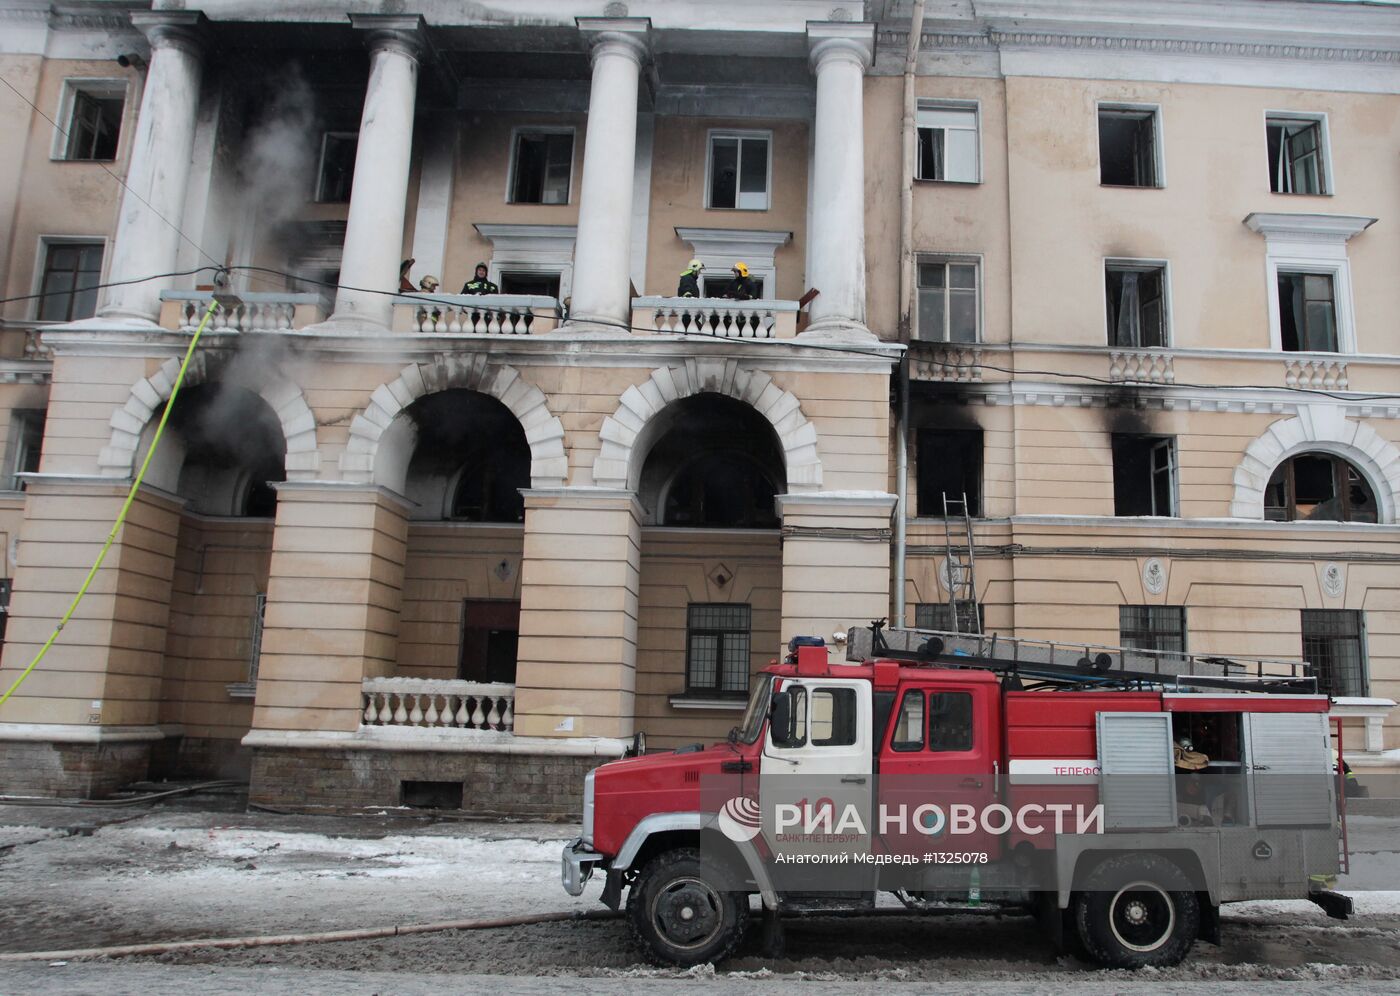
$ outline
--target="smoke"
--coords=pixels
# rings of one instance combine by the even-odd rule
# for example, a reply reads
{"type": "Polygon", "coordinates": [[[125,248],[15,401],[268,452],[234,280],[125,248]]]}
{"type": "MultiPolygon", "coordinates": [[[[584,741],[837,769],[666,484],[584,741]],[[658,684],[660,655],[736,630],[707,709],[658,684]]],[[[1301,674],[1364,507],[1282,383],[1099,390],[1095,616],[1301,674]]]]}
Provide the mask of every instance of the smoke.
{"type": "Polygon", "coordinates": [[[318,126],[315,95],[298,66],[290,65],[267,83],[262,102],[247,133],[238,172],[245,203],[258,212],[259,228],[276,236],[283,225],[302,212],[313,193],[320,130],[318,126]]]}

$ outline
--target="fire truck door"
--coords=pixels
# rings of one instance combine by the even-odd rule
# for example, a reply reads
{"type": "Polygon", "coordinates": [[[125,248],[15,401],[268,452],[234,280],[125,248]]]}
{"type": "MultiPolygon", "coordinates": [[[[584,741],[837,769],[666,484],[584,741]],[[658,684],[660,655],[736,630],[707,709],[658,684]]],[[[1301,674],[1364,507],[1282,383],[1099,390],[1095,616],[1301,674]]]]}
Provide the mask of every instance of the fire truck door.
{"type": "Polygon", "coordinates": [[[871,683],[861,680],[827,678],[787,679],[779,693],[786,693],[790,719],[786,730],[776,730],[777,722],[770,722],[760,769],[760,795],[765,818],[779,805],[798,806],[804,820],[811,814],[832,813],[832,828],[853,811],[863,828],[870,828],[872,781],[871,683]]]}
{"type": "Polygon", "coordinates": [[[1335,819],[1335,785],[1325,713],[1252,713],[1247,716],[1248,757],[1247,762],[1255,824],[1259,826],[1327,826],[1335,819]]]}
{"type": "Polygon", "coordinates": [[[902,689],[886,743],[881,750],[879,796],[883,848],[896,853],[951,852],[986,853],[990,861],[999,855],[999,826],[987,827],[981,817],[985,808],[998,801],[1000,762],[1000,699],[996,686],[968,685],[940,684],[934,687],[902,689]]]}

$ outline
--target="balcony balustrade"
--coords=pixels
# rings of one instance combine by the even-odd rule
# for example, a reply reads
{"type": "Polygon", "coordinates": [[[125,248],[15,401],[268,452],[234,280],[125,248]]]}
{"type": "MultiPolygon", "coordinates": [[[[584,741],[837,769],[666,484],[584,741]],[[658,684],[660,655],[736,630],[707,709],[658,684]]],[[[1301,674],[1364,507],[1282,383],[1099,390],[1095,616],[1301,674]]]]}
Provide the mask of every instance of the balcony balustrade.
{"type": "Polygon", "coordinates": [[[561,318],[558,300],[550,297],[527,295],[449,295],[425,293],[399,296],[394,299],[393,330],[399,332],[502,335],[525,335],[550,331],[558,327],[561,318]]]}
{"type": "Polygon", "coordinates": [[[737,301],[707,298],[684,298],[647,296],[633,299],[632,327],[634,332],[655,332],[659,334],[685,333],[726,338],[765,339],[790,339],[796,337],[798,302],[775,300],[737,301]]]}
{"type": "Polygon", "coordinates": [[[506,683],[481,683],[451,679],[426,679],[391,676],[364,679],[362,685],[362,725],[368,727],[406,727],[509,732],[513,730],[515,695],[515,685],[506,683]]]}
{"type": "MultiPolygon", "coordinates": [[[[211,318],[207,330],[217,332],[288,331],[319,322],[324,317],[321,295],[314,293],[259,293],[249,292],[236,295],[243,303],[232,310],[218,309],[211,318]]],[[[190,331],[200,324],[212,295],[211,291],[189,291],[167,290],[161,292],[161,314],[159,324],[165,328],[190,331]]]]}

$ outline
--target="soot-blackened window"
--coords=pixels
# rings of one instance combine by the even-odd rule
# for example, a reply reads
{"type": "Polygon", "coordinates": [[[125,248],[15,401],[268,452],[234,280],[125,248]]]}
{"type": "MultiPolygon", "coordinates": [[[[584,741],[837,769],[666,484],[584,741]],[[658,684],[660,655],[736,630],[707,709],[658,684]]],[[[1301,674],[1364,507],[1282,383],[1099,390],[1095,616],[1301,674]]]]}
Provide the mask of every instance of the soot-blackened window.
{"type": "Polygon", "coordinates": [[[980,502],[983,470],[983,432],[979,429],[950,430],[934,428],[920,428],[917,433],[917,458],[918,516],[941,517],[945,515],[944,499],[961,502],[966,496],[968,515],[981,516],[980,502]]]}

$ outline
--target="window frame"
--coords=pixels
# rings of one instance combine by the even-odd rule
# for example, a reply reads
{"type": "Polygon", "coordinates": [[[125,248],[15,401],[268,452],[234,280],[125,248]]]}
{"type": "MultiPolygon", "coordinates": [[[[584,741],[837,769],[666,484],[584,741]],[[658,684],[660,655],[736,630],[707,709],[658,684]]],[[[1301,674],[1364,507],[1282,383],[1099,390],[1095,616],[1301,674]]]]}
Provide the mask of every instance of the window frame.
{"type": "MultiPolygon", "coordinates": [[[[18,478],[18,474],[32,472],[24,469],[25,457],[33,451],[42,459],[42,447],[46,418],[46,409],[15,408],[10,413],[8,437],[5,449],[5,482],[7,490],[18,492],[26,490],[25,482],[18,478]],[[36,425],[38,434],[37,446],[32,446],[25,438],[27,428],[36,425]]],[[[34,470],[38,469],[37,461],[34,470]]]]}
{"type": "Polygon", "coordinates": [[[982,344],[984,337],[984,255],[979,253],[917,253],[915,259],[915,302],[912,333],[914,341],[956,346],[982,344]],[[970,265],[974,267],[974,286],[975,318],[974,338],[969,342],[955,341],[949,338],[931,339],[921,334],[919,317],[921,309],[919,299],[923,288],[921,282],[921,268],[926,265],[940,265],[944,266],[944,332],[951,335],[951,320],[949,267],[953,265],[970,265]]]}
{"type": "Polygon", "coordinates": [[[1131,650],[1139,650],[1147,652],[1185,655],[1189,651],[1187,610],[1185,605],[1136,603],[1119,605],[1119,646],[1131,650]],[[1152,624],[1153,614],[1168,610],[1174,611],[1179,622],[1179,631],[1174,634],[1159,629],[1152,624]],[[1147,646],[1140,642],[1129,642],[1139,637],[1155,640],[1162,636],[1179,636],[1180,648],[1163,648],[1157,645],[1147,646]],[[1145,610],[1146,623],[1142,626],[1130,629],[1124,622],[1124,612],[1131,610],[1145,610]],[[1136,634],[1130,638],[1129,633],[1136,634]]]}
{"type": "MultiPolygon", "coordinates": [[[[914,177],[917,182],[926,183],[966,185],[978,185],[984,182],[984,167],[981,137],[982,133],[981,102],[976,99],[942,98],[918,99],[915,117],[916,140],[914,177]],[[922,145],[917,134],[925,128],[919,124],[919,112],[926,111],[972,111],[975,149],[975,178],[967,180],[925,177],[920,175],[922,145]]],[[[931,131],[934,126],[928,126],[931,131]]]]}
{"type": "Polygon", "coordinates": [[[1266,158],[1268,150],[1268,128],[1275,122],[1309,122],[1318,125],[1319,148],[1318,152],[1321,177],[1321,188],[1317,193],[1277,190],[1273,190],[1273,172],[1274,164],[1270,161],[1269,193],[1287,196],[1335,196],[1334,176],[1332,165],[1329,121],[1327,112],[1318,112],[1275,110],[1264,110],[1266,158]]]}
{"type": "Polygon", "coordinates": [[[688,602],[685,633],[684,658],[685,696],[694,698],[747,700],[752,669],[752,650],[753,616],[752,604],[747,602],[710,602],[688,602]],[[744,637],[748,652],[745,657],[745,682],[743,690],[727,690],[723,689],[725,637],[737,633],[738,629],[715,629],[695,626],[693,622],[694,611],[698,608],[709,608],[744,609],[746,621],[744,637]],[[719,638],[716,645],[715,678],[713,685],[699,685],[695,683],[692,656],[692,638],[696,635],[713,635],[719,638]]]}
{"type": "Polygon", "coordinates": [[[1105,100],[1098,100],[1095,105],[1095,134],[1099,181],[1099,186],[1114,189],[1165,189],[1167,184],[1163,119],[1161,105],[1156,103],[1142,103],[1105,100]],[[1144,113],[1150,115],[1152,125],[1154,184],[1112,184],[1103,182],[1103,153],[1100,123],[1105,111],[1124,115],[1144,113]]]}
{"type": "Polygon", "coordinates": [[[893,752],[906,753],[922,752],[927,745],[928,722],[928,709],[926,688],[908,688],[900,698],[893,714],[893,720],[890,724],[890,748],[893,752]],[[919,703],[919,721],[916,728],[918,736],[917,741],[897,739],[906,705],[912,698],[919,703]]]}
{"type": "MultiPolygon", "coordinates": [[[[936,625],[937,620],[926,618],[935,611],[949,611],[949,602],[945,600],[936,602],[913,602],[914,614],[914,628],[947,632],[955,631],[948,627],[936,625]]],[[[976,615],[977,633],[985,632],[985,605],[973,599],[958,599],[956,608],[957,614],[958,632],[968,633],[973,630],[962,628],[962,623],[974,621],[966,617],[975,605],[976,615]]]]}
{"type": "MultiPolygon", "coordinates": [[[[985,494],[987,430],[981,427],[966,427],[946,428],[930,425],[917,425],[915,429],[914,451],[915,455],[915,471],[914,475],[916,494],[915,509],[917,518],[944,519],[941,508],[929,513],[923,512],[924,490],[920,485],[920,472],[924,466],[923,455],[923,446],[918,436],[924,432],[935,432],[945,437],[955,434],[970,436],[975,434],[980,442],[977,455],[977,481],[978,489],[976,495],[966,492],[970,503],[975,501],[976,511],[969,510],[969,517],[973,519],[986,518],[985,494]]],[[[929,500],[934,500],[931,494],[929,500]]]]}
{"type": "Polygon", "coordinates": [[[1319,617],[1326,615],[1336,618],[1338,613],[1352,616],[1356,622],[1356,637],[1329,634],[1311,637],[1315,642],[1324,639],[1355,639],[1358,651],[1360,688],[1353,692],[1324,686],[1319,675],[1318,691],[1337,697],[1368,697],[1370,693],[1369,657],[1367,639],[1366,612],[1360,609],[1311,608],[1300,610],[1300,630],[1301,656],[1304,661],[1309,663],[1308,648],[1307,622],[1310,616],[1319,617]]]}
{"type": "Polygon", "coordinates": [[[356,160],[358,156],[359,131],[327,129],[321,132],[320,150],[318,154],[313,202],[320,204],[349,204],[353,194],[354,162],[351,166],[351,187],[345,200],[328,200],[325,196],[325,168],[327,147],[332,139],[341,139],[354,138],[356,145],[356,160]]]}
{"type": "MultiPolygon", "coordinates": [[[[53,321],[39,318],[42,308],[45,278],[48,272],[47,261],[50,250],[56,246],[89,245],[101,244],[102,264],[98,271],[98,284],[104,283],[107,276],[110,259],[108,237],[100,235],[85,236],[79,235],[39,235],[37,243],[34,273],[31,292],[34,296],[30,309],[30,321],[53,321]]],[[[99,293],[99,302],[94,311],[101,306],[99,293]]],[[[67,321],[83,320],[71,318],[67,321]]]]}
{"type": "Polygon", "coordinates": [[[49,159],[56,162],[105,163],[120,161],[128,139],[128,113],[131,91],[130,80],[122,77],[68,77],[63,80],[57,111],[53,120],[56,121],[49,159]],[[72,128],[72,116],[76,105],[78,92],[90,90],[105,91],[98,96],[114,97],[119,95],[122,101],[122,108],[117,145],[112,159],[97,159],[71,158],[68,154],[72,128]]]}
{"type": "Polygon", "coordinates": [[[1332,521],[1345,523],[1349,525],[1371,525],[1382,521],[1379,493],[1374,482],[1352,459],[1326,449],[1302,449],[1285,457],[1271,470],[1263,491],[1263,522],[1321,522],[1332,521]],[[1372,500],[1375,504],[1376,523],[1345,517],[1351,506],[1350,495],[1345,481],[1336,491],[1341,503],[1343,518],[1339,520],[1327,519],[1301,519],[1297,517],[1298,502],[1296,480],[1295,462],[1302,458],[1326,459],[1331,465],[1335,476],[1353,470],[1370,491],[1372,500]],[[1269,504],[1269,494],[1274,478],[1282,470],[1284,474],[1284,485],[1287,502],[1283,507],[1284,517],[1270,517],[1270,511],[1281,507],[1269,504]]]}
{"type": "Polygon", "coordinates": [[[772,129],[733,129],[720,128],[707,130],[703,195],[704,210],[754,212],[765,212],[772,209],[773,195],[773,184],[772,177],[775,146],[772,129]],[[742,147],[745,140],[762,140],[767,148],[764,199],[763,207],[741,207],[738,203],[740,192],[736,181],[735,204],[731,206],[716,205],[712,203],[712,175],[714,163],[714,141],[718,139],[738,139],[740,144],[737,153],[737,161],[742,172],[742,147]]]}
{"type": "MultiPolygon", "coordinates": [[[[1283,353],[1301,353],[1325,355],[1334,355],[1344,352],[1338,275],[1336,270],[1313,268],[1300,268],[1291,266],[1276,266],[1273,271],[1273,299],[1278,315],[1278,348],[1283,353]],[[1286,349],[1282,339],[1282,323],[1283,305],[1280,295],[1280,278],[1284,276],[1322,276],[1330,279],[1334,340],[1335,349],[1286,349]]],[[[1304,340],[1302,329],[1298,338],[1300,345],[1304,340]]],[[[1303,311],[1305,320],[1307,311],[1306,306],[1303,311]]]]}
{"type": "Polygon", "coordinates": [[[1115,495],[1115,506],[1114,517],[1140,517],[1129,513],[1118,511],[1117,492],[1119,440],[1138,440],[1152,443],[1148,456],[1148,489],[1153,509],[1148,515],[1154,517],[1176,518],[1181,516],[1179,486],[1179,445],[1177,436],[1152,433],[1116,433],[1110,433],[1110,446],[1115,495]],[[1163,447],[1167,449],[1170,510],[1166,512],[1156,511],[1156,476],[1158,472],[1154,460],[1156,452],[1163,447]]]}
{"type": "Polygon", "coordinates": [[[1173,342],[1173,333],[1172,285],[1170,261],[1165,259],[1118,257],[1103,257],[1104,289],[1104,324],[1108,349],[1133,350],[1171,349],[1173,342]],[[1113,341],[1109,323],[1112,317],[1109,313],[1108,296],[1108,281],[1110,272],[1120,272],[1131,271],[1139,273],[1160,272],[1161,286],[1162,327],[1161,332],[1162,343],[1156,346],[1144,345],[1119,345],[1113,341]]]}
{"type": "Polygon", "coordinates": [[[568,206],[574,203],[579,152],[578,129],[573,125],[518,125],[511,128],[508,165],[504,197],[504,204],[555,208],[568,206]],[[570,136],[569,176],[567,193],[564,201],[557,203],[541,201],[518,201],[514,197],[520,138],[527,135],[554,135],[565,134],[570,136]]]}

